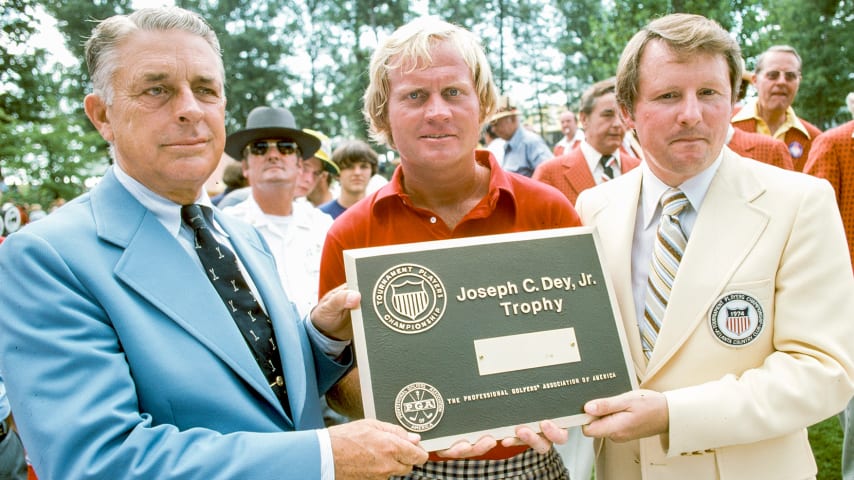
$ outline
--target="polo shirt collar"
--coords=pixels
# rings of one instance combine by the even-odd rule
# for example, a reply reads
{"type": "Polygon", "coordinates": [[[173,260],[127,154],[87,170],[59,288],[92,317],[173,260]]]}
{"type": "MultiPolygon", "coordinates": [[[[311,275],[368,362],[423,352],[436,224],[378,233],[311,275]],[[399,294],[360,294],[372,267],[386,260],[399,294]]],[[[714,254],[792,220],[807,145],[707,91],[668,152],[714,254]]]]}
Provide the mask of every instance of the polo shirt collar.
{"type": "MultiPolygon", "coordinates": [[[[490,168],[489,188],[486,195],[490,211],[494,209],[503,193],[515,204],[515,196],[509,174],[503,171],[491,151],[478,149],[474,153],[477,162],[490,168]]],[[[409,196],[403,189],[403,168],[397,167],[389,183],[377,191],[372,208],[373,214],[380,205],[398,199],[407,205],[412,206],[409,196]]]]}
{"type": "MultiPolygon", "coordinates": [[[[758,115],[758,99],[753,99],[733,116],[731,121],[734,123],[741,121],[753,119],[758,123],[765,125],[764,120],[758,115]]],[[[808,138],[812,138],[804,125],[794,112],[793,107],[789,106],[787,110],[786,115],[786,121],[782,128],[788,126],[788,128],[794,128],[802,132],[808,138]]],[[[776,132],[771,132],[773,137],[776,132]]]]}

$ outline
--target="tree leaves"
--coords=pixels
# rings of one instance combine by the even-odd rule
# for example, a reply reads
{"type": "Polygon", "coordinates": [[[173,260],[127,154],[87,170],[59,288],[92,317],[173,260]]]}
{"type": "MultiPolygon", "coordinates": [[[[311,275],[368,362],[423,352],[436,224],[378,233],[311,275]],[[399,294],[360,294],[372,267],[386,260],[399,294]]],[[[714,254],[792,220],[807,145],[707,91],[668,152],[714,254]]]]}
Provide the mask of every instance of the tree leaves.
{"type": "MultiPolygon", "coordinates": [[[[804,118],[824,128],[851,118],[843,106],[846,93],[854,90],[854,2],[821,0],[807,6],[798,0],[537,0],[268,0],[262,3],[245,0],[177,0],[175,4],[202,14],[219,34],[226,70],[227,132],[242,128],[249,110],[261,104],[291,108],[299,126],[319,130],[333,138],[368,138],[361,110],[370,56],[378,40],[424,10],[474,31],[481,37],[501,91],[521,91],[523,110],[531,114],[527,121],[540,126],[555,121],[548,114],[560,110],[559,102],[575,108],[583,90],[594,82],[614,75],[617,61],[627,40],[652,18],[675,11],[705,14],[729,29],[742,46],[748,67],[753,67],[757,55],[771,44],[786,43],[796,47],[804,59],[802,85],[794,108],[804,118]]],[[[66,67],[49,63],[47,52],[24,48],[36,29],[35,14],[40,7],[56,18],[67,48],[78,60],[83,58],[83,43],[97,19],[131,11],[131,0],[6,0],[0,19],[0,162],[3,174],[29,185],[15,194],[43,202],[54,195],[73,196],[85,190],[85,179],[101,173],[108,163],[106,147],[82,112],[82,99],[90,88],[84,64],[66,67]]]]}

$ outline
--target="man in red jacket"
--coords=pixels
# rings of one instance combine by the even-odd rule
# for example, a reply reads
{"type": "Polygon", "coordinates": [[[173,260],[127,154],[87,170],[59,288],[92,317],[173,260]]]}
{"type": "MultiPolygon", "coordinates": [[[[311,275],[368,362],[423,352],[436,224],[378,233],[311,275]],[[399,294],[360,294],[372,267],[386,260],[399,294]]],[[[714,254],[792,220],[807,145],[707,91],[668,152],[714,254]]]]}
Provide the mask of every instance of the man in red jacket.
{"type": "MultiPolygon", "coordinates": [[[[854,119],[844,124],[825,132],[816,138],[804,171],[809,174],[827,179],[834,188],[846,235],[853,268],[854,266],[854,119]]],[[[842,451],[842,466],[843,478],[850,478],[854,471],[854,399],[839,416],[844,431],[844,441],[842,451]]]]}
{"type": "Polygon", "coordinates": [[[758,93],[758,98],[749,103],[732,117],[732,123],[736,128],[767,135],[784,141],[788,147],[795,171],[802,171],[808,157],[812,140],[822,131],[815,126],[797,116],[792,107],[801,82],[801,58],[793,47],[782,45],[769,47],[757,60],[753,83],[758,93]]]}
{"type": "Polygon", "coordinates": [[[584,132],[579,130],[575,113],[568,109],[559,115],[561,130],[565,135],[555,146],[553,150],[554,156],[560,156],[568,153],[578,146],[584,137],[584,132]]]}
{"type": "Polygon", "coordinates": [[[617,177],[639,165],[640,161],[622,147],[627,128],[620,117],[615,94],[615,77],[594,84],[585,91],[581,100],[580,117],[585,133],[585,137],[578,147],[558,157],[545,161],[536,168],[532,178],[553,186],[562,192],[573,204],[582,191],[617,177]]]}
{"type": "Polygon", "coordinates": [[[742,156],[753,159],[788,170],[794,170],[792,159],[784,142],[767,136],[730,127],[731,129],[727,142],[727,146],[732,150],[742,156]]]}

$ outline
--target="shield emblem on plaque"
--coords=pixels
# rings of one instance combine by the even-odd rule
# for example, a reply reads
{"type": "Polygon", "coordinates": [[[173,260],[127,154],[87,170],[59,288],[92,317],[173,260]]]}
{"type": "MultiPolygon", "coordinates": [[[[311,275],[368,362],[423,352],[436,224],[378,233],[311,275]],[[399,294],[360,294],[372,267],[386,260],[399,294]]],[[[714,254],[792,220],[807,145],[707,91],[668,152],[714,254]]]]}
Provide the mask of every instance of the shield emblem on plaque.
{"type": "Polygon", "coordinates": [[[396,312],[400,315],[413,321],[425,312],[429,308],[430,300],[424,281],[417,282],[407,281],[400,283],[391,285],[392,293],[392,304],[396,312]]]}

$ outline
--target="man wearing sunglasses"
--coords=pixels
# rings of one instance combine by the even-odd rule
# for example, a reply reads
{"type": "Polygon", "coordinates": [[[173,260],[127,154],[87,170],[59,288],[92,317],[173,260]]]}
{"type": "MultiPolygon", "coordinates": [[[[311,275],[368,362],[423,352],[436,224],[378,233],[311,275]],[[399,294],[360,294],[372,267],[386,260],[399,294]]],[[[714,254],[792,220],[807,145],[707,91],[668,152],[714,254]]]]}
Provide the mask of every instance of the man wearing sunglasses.
{"type": "Polygon", "coordinates": [[[802,171],[808,157],[812,141],[821,131],[818,127],[798,117],[792,107],[801,82],[801,58],[793,47],[785,45],[777,45],[769,48],[758,57],[752,82],[758,93],[758,97],[744,106],[732,119],[733,125],[737,128],[770,136],[785,142],[792,157],[794,170],[802,171]]]}
{"type": "Polygon", "coordinates": [[[300,315],[308,314],[317,301],[319,278],[320,256],[327,231],[333,219],[306,202],[294,202],[299,180],[313,167],[307,163],[317,152],[321,142],[318,138],[297,128],[293,116],[287,109],[261,106],[252,110],[247,117],[246,128],[229,135],[226,140],[225,151],[233,157],[241,159],[243,172],[250,184],[250,194],[247,199],[233,206],[224,208],[223,212],[251,224],[261,233],[274,255],[282,284],[289,299],[296,305],[300,315]]]}

